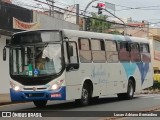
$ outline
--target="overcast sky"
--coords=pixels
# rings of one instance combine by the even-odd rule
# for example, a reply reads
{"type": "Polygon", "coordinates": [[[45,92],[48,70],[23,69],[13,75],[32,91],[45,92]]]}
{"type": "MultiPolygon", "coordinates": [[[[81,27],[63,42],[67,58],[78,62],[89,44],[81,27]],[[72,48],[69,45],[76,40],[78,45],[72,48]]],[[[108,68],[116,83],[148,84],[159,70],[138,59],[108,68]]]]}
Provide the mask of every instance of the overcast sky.
{"type": "MultiPolygon", "coordinates": [[[[132,17],[133,20],[139,20],[139,21],[143,20],[147,20],[151,22],[159,22],[160,20],[160,0],[100,0],[98,1],[103,1],[115,4],[116,5],[116,9],[117,11],[115,11],[116,15],[119,17],[123,18],[127,18],[132,17]],[[134,8],[141,7],[141,9],[135,9],[121,10],[122,9],[126,9],[128,7],[130,8],[134,8]],[[125,6],[127,7],[125,7],[120,7],[117,5],[125,6]],[[147,8],[143,8],[142,10],[142,7],[146,7],[147,8]],[[119,9],[120,11],[118,11],[119,9]]],[[[68,4],[72,4],[76,3],[80,4],[81,7],[79,8],[84,9],[85,7],[91,0],[67,0],[68,4]]],[[[89,11],[92,11],[91,8],[92,5],[91,4],[89,11]]],[[[58,0],[61,1],[66,2],[66,0],[58,0]]],[[[95,3],[96,5],[96,2],[95,3]]]]}
{"type": "MultiPolygon", "coordinates": [[[[155,23],[160,22],[160,0],[97,0],[99,1],[108,2],[114,4],[115,4],[116,10],[115,12],[116,16],[120,17],[121,18],[127,18],[132,17],[133,20],[139,20],[137,21],[147,20],[151,23],[155,23]],[[120,7],[120,6],[124,6],[125,7],[120,7]],[[123,10],[123,9],[127,9],[128,10],[123,10]],[[139,9],[134,9],[137,8],[139,9]]],[[[66,7],[70,5],[76,4],[80,4],[80,8],[82,11],[91,0],[55,0],[56,4],[57,5],[62,7],[66,7]]],[[[13,0],[11,1],[15,1],[13,2],[18,1],[18,3],[22,3],[24,2],[33,5],[33,1],[35,0],[13,0]]],[[[97,3],[98,2],[94,2],[88,9],[87,11],[91,12],[96,11],[97,13],[97,9],[91,7],[94,5],[94,7],[97,3]]],[[[103,14],[108,14],[106,15],[112,16],[109,13],[103,12],[103,14]]],[[[42,0],[40,1],[46,2],[46,0],[42,0]]],[[[43,7],[45,7],[44,4],[43,7]]],[[[40,5],[39,7],[41,7],[40,5]]]]}

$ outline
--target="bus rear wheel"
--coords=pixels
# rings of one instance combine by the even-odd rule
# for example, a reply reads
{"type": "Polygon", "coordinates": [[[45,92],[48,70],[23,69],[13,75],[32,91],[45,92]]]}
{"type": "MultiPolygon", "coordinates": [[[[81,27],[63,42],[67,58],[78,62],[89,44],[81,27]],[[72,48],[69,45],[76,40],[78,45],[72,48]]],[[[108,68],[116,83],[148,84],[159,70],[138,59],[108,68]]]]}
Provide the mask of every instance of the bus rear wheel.
{"type": "Polygon", "coordinates": [[[91,96],[91,92],[88,86],[86,85],[88,84],[84,84],[82,90],[81,99],[76,100],[76,103],[81,106],[87,106],[90,102],[91,96]]]}
{"type": "Polygon", "coordinates": [[[128,100],[133,98],[134,94],[134,85],[132,81],[130,79],[128,83],[127,93],[122,93],[118,94],[118,98],[121,99],[127,99],[128,100]]]}
{"type": "Polygon", "coordinates": [[[32,102],[34,103],[34,105],[39,108],[45,107],[47,103],[47,100],[36,100],[32,102]]]}

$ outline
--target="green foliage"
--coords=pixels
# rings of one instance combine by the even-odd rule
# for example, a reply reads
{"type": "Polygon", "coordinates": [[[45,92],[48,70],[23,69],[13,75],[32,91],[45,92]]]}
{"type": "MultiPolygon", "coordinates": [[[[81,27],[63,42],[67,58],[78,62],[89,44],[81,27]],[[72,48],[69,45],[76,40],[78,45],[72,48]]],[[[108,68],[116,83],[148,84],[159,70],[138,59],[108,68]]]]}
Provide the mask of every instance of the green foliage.
{"type": "Polygon", "coordinates": [[[152,90],[159,89],[160,91],[160,82],[154,81],[153,87],[152,85],[151,87],[144,89],[147,90],[152,90]]]}
{"type": "Polygon", "coordinates": [[[153,83],[152,89],[160,89],[160,82],[154,82],[154,85],[153,83]]]}
{"type": "Polygon", "coordinates": [[[101,15],[103,14],[98,15],[95,13],[91,13],[92,17],[93,18],[89,18],[89,22],[86,23],[91,25],[89,25],[89,30],[88,28],[89,31],[100,32],[105,33],[107,29],[109,29],[111,27],[111,23],[109,23],[106,21],[107,17],[106,15],[101,15]]]}
{"type": "Polygon", "coordinates": [[[121,32],[114,30],[116,31],[106,32],[109,31],[107,30],[111,28],[112,24],[106,21],[107,17],[106,15],[101,14],[97,15],[96,13],[91,13],[92,17],[87,18],[86,21],[86,30],[89,31],[98,32],[103,33],[107,33],[119,35],[122,35],[122,33],[119,33],[121,32]]]}
{"type": "Polygon", "coordinates": [[[112,34],[121,35],[123,34],[118,31],[112,31],[108,33],[112,34]]]}

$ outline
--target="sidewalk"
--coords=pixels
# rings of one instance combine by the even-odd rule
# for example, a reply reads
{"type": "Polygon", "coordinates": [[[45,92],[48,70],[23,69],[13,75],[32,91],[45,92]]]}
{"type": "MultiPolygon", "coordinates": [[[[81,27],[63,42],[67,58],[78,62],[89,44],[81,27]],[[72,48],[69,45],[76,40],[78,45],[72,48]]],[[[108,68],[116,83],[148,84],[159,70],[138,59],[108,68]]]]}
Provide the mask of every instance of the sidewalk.
{"type": "Polygon", "coordinates": [[[0,105],[2,105],[6,104],[11,103],[10,96],[9,92],[8,94],[0,94],[0,105]]]}

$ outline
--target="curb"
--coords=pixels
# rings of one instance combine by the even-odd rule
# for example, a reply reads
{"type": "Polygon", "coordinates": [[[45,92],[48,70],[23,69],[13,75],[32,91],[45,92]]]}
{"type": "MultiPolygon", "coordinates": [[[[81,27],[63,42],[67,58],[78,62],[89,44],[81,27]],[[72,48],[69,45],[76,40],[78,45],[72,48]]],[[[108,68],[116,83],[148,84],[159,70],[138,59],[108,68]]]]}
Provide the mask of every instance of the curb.
{"type": "Polygon", "coordinates": [[[0,106],[12,104],[12,103],[15,104],[12,102],[2,102],[1,104],[0,102],[0,106]]]}
{"type": "Polygon", "coordinates": [[[28,102],[2,102],[1,101],[0,106],[13,104],[26,103],[28,102]]]}

